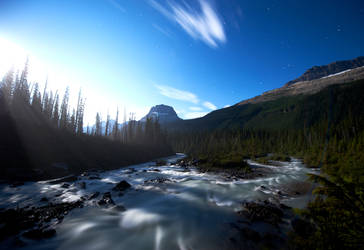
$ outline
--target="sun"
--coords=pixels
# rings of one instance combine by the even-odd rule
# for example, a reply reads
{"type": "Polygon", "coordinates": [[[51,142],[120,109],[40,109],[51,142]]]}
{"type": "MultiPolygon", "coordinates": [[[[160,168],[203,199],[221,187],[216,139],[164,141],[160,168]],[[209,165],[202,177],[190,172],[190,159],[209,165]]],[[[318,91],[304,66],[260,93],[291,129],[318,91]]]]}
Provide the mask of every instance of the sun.
{"type": "Polygon", "coordinates": [[[27,57],[29,54],[21,47],[1,37],[0,38],[0,77],[3,77],[6,72],[12,68],[15,70],[19,70],[23,68],[27,57]]]}

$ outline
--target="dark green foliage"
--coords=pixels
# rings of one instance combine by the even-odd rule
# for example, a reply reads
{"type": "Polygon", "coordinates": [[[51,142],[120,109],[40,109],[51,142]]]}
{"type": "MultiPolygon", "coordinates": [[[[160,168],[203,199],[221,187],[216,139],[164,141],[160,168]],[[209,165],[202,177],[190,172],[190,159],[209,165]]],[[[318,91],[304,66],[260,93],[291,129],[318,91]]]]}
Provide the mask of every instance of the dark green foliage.
{"type": "Polygon", "coordinates": [[[267,164],[270,160],[288,160],[287,156],[302,158],[308,167],[321,167],[321,173],[327,177],[311,176],[311,179],[320,183],[319,188],[314,192],[318,195],[315,200],[309,203],[307,208],[301,211],[304,220],[297,220],[294,224],[294,230],[290,234],[290,249],[364,249],[364,116],[364,79],[356,82],[332,86],[314,95],[287,97],[278,100],[257,104],[242,105],[216,111],[203,118],[188,121],[178,124],[170,130],[169,137],[176,151],[185,152],[194,158],[211,159],[208,164],[223,169],[229,166],[213,160],[225,156],[232,160],[235,155],[250,158],[267,164]],[[267,157],[271,152],[273,156],[267,157]]]}
{"type": "Polygon", "coordinates": [[[297,249],[364,249],[364,187],[355,183],[348,182],[340,178],[334,180],[330,180],[324,177],[315,175],[310,175],[311,179],[316,182],[320,183],[320,186],[313,192],[317,195],[314,201],[310,202],[307,208],[301,211],[302,217],[312,224],[312,230],[305,234],[296,230],[291,235],[291,240],[290,244],[297,249]]]}

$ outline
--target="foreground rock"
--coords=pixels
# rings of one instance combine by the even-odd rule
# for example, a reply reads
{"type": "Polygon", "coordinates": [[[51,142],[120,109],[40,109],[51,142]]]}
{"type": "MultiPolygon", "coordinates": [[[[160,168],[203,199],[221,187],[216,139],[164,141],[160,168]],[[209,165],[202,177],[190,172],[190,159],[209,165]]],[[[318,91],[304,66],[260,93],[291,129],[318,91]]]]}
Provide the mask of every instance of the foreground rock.
{"type": "Polygon", "coordinates": [[[115,203],[112,198],[111,195],[111,193],[110,192],[106,192],[106,194],[105,192],[101,200],[98,201],[98,205],[102,206],[111,205],[115,205],[115,203]]]}
{"type": "Polygon", "coordinates": [[[0,212],[0,219],[1,223],[0,228],[0,240],[3,240],[11,236],[14,236],[22,233],[22,236],[31,239],[37,240],[54,236],[57,232],[51,226],[61,222],[66,214],[73,209],[83,207],[83,203],[80,199],[79,201],[68,203],[50,204],[40,207],[10,209],[0,212]]]}
{"type": "Polygon", "coordinates": [[[131,186],[127,181],[123,180],[121,181],[111,190],[116,191],[123,191],[131,187],[131,186]]]}

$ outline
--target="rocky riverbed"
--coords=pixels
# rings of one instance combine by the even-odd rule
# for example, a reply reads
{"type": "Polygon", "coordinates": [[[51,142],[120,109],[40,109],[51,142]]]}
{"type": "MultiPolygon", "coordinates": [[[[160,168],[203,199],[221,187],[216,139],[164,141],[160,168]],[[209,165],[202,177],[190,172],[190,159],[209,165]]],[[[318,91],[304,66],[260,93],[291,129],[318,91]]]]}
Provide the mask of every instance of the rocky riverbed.
{"type": "Polygon", "coordinates": [[[295,216],[291,208],[305,206],[311,196],[312,185],[306,181],[306,173],[318,171],[306,168],[299,160],[293,159],[289,162],[282,162],[278,164],[264,165],[249,161],[253,171],[247,176],[240,176],[233,173],[202,173],[193,164],[179,161],[185,155],[179,154],[163,161],[151,162],[106,172],[88,172],[81,175],[40,182],[14,183],[4,183],[0,185],[0,246],[4,248],[43,249],[191,249],[258,249],[262,247],[277,248],[285,244],[288,230],[304,230],[301,222],[295,216]]]}

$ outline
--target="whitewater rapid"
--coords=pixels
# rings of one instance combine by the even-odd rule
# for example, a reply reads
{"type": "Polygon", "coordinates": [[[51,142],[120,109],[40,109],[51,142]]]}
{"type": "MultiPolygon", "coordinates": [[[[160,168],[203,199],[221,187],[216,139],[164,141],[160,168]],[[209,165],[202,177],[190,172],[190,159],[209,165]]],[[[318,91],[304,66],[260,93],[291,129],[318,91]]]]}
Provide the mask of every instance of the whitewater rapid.
{"type": "Polygon", "coordinates": [[[46,205],[45,197],[51,203],[76,201],[83,197],[92,195],[96,192],[100,192],[100,197],[92,200],[86,200],[83,208],[74,209],[65,217],[62,223],[55,225],[57,233],[56,237],[40,241],[29,241],[24,249],[136,249],[182,249],[220,249],[229,248],[229,236],[232,232],[231,224],[240,219],[236,212],[240,210],[242,201],[277,199],[282,203],[294,207],[303,207],[311,197],[309,192],[300,190],[306,185],[307,173],[316,172],[304,166],[301,161],[294,159],[289,162],[279,162],[278,166],[264,165],[249,161],[250,165],[255,168],[263,168],[269,170],[269,175],[253,179],[233,179],[221,174],[202,173],[193,167],[187,169],[173,164],[177,160],[184,157],[183,153],[166,159],[167,164],[163,166],[155,166],[154,162],[145,163],[107,172],[95,173],[95,179],[90,176],[80,176],[77,181],[71,182],[69,188],[61,183],[52,185],[50,181],[34,182],[28,182],[21,186],[13,188],[5,184],[0,185],[0,208],[9,208],[46,205]],[[98,206],[97,202],[105,192],[111,192],[112,198],[116,204],[124,206],[126,211],[118,211],[110,207],[106,208],[98,206]],[[132,187],[123,192],[112,191],[113,186],[122,180],[126,180],[132,187]]]}

